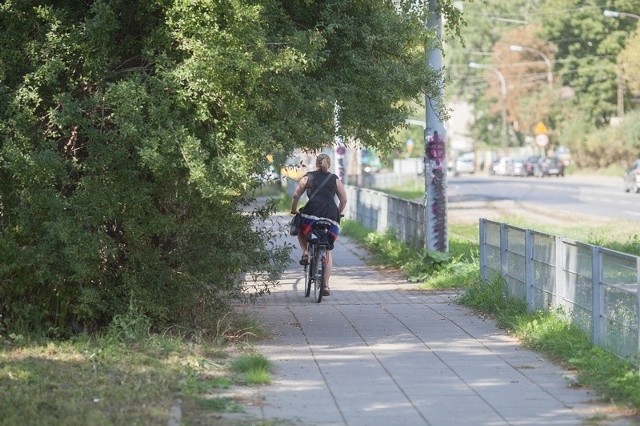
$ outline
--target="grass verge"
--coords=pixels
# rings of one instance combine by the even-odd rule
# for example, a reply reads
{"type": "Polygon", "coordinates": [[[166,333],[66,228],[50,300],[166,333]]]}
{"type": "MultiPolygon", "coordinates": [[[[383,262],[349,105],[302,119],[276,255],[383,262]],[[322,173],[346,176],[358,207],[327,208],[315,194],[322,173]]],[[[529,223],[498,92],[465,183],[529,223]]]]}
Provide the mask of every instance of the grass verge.
{"type": "Polygon", "coordinates": [[[381,234],[368,230],[354,220],[344,220],[341,226],[341,232],[345,235],[356,240],[370,252],[372,256],[369,260],[372,264],[380,266],[387,266],[402,270],[409,281],[421,284],[421,288],[428,289],[466,288],[479,279],[478,254],[478,246],[471,234],[475,230],[468,226],[454,227],[449,240],[449,253],[444,253],[422,249],[416,250],[397,240],[392,233],[381,234]]]}
{"type": "MultiPolygon", "coordinates": [[[[123,331],[122,322],[101,335],[81,337],[65,341],[54,341],[16,335],[0,337],[0,425],[88,425],[138,424],[145,425],[167,424],[172,406],[181,401],[182,419],[185,424],[199,424],[204,419],[215,417],[221,412],[242,412],[244,401],[229,395],[229,387],[270,383],[268,363],[248,350],[249,336],[258,336],[262,334],[258,325],[226,316],[218,336],[208,337],[196,333],[172,330],[152,335],[138,328],[123,331]],[[247,360],[250,367],[247,371],[236,368],[247,360]]],[[[142,322],[129,320],[128,324],[142,322]]]]}

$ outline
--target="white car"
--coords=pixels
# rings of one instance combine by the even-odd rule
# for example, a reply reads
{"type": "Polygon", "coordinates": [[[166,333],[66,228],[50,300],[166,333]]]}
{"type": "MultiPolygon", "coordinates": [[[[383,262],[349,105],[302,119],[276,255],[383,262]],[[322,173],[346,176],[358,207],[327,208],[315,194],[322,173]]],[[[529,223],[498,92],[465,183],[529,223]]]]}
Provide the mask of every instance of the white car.
{"type": "Polygon", "coordinates": [[[500,176],[509,176],[513,175],[514,161],[512,158],[507,157],[503,157],[493,164],[493,174],[500,176]]]}
{"type": "Polygon", "coordinates": [[[475,173],[475,153],[468,153],[462,155],[456,159],[455,163],[454,170],[455,175],[458,175],[462,173],[467,173],[471,174],[475,173]]]}

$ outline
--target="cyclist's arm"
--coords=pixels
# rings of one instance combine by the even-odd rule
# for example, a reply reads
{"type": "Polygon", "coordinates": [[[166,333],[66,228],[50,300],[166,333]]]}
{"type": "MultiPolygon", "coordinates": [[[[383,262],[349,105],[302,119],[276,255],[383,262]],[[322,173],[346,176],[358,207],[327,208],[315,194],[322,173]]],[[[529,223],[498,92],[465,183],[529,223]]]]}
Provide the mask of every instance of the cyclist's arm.
{"type": "Polygon", "coordinates": [[[343,184],[341,180],[337,179],[336,182],[337,186],[336,187],[336,192],[339,201],[338,208],[339,213],[342,213],[346,206],[347,200],[346,192],[343,184]]]}
{"type": "Polygon", "coordinates": [[[308,179],[306,174],[300,180],[296,188],[292,197],[291,210],[289,211],[293,214],[298,214],[298,207],[297,207],[299,200],[303,194],[306,188],[307,183],[308,179]]]}

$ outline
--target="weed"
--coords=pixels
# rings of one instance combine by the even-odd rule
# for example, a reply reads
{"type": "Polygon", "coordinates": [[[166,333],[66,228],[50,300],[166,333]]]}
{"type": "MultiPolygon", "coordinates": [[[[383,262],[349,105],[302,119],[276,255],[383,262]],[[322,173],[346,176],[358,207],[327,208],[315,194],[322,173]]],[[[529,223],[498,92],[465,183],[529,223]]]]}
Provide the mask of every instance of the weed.
{"type": "Polygon", "coordinates": [[[267,384],[271,383],[270,371],[271,365],[269,361],[264,356],[252,354],[254,355],[245,355],[238,358],[233,362],[231,367],[233,371],[241,374],[243,379],[246,384],[256,385],[263,384],[267,384]]]}
{"type": "Polygon", "coordinates": [[[244,373],[244,380],[246,384],[253,385],[263,385],[271,383],[271,377],[269,371],[262,369],[253,369],[244,373]]]}
{"type": "Polygon", "coordinates": [[[229,412],[238,413],[244,411],[243,407],[233,399],[228,397],[216,397],[212,398],[199,398],[199,406],[204,409],[213,411],[218,412],[229,412]]]}
{"type": "Polygon", "coordinates": [[[393,267],[401,269],[410,282],[422,283],[421,288],[426,289],[466,288],[478,279],[478,244],[468,236],[474,229],[467,226],[457,229],[457,236],[450,239],[450,249],[448,253],[426,250],[416,250],[396,239],[392,232],[381,234],[368,230],[355,221],[348,220],[343,223],[342,232],[365,246],[372,253],[371,263],[393,267]]]}
{"type": "Polygon", "coordinates": [[[264,356],[257,354],[252,354],[250,355],[245,355],[241,356],[235,360],[232,364],[232,370],[239,373],[245,373],[252,370],[265,370],[267,371],[271,368],[270,363],[264,356]]]}

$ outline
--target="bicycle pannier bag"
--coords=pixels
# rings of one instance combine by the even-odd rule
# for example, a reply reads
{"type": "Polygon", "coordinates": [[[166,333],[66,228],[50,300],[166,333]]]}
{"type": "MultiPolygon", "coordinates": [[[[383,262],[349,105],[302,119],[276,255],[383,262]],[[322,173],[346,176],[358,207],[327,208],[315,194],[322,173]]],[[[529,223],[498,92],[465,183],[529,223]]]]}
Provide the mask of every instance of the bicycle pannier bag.
{"type": "Polygon", "coordinates": [[[289,226],[290,226],[289,232],[291,236],[296,236],[299,234],[301,221],[301,215],[302,214],[298,213],[291,219],[289,226]]]}

